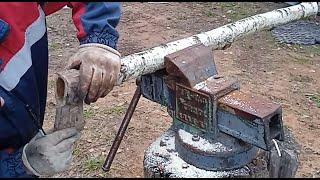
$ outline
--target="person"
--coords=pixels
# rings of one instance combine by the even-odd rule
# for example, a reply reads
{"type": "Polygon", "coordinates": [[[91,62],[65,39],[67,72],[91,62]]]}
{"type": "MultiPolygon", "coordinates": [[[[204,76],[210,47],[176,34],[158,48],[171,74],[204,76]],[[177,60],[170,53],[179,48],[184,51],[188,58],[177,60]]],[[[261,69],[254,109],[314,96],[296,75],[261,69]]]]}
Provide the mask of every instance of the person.
{"type": "Polygon", "coordinates": [[[72,9],[72,19],[77,31],[77,37],[79,41],[79,47],[77,51],[69,60],[67,69],[78,69],[80,73],[79,91],[86,104],[94,103],[99,98],[105,97],[113,88],[120,72],[120,54],[116,47],[119,36],[116,27],[120,18],[120,3],[112,2],[1,2],[0,11],[0,108],[0,177],[27,177],[50,176],[65,170],[71,165],[73,143],[80,138],[80,132],[72,128],[65,129],[45,134],[40,133],[42,128],[45,112],[47,93],[48,67],[48,48],[47,31],[45,17],[67,6],[72,9]]]}

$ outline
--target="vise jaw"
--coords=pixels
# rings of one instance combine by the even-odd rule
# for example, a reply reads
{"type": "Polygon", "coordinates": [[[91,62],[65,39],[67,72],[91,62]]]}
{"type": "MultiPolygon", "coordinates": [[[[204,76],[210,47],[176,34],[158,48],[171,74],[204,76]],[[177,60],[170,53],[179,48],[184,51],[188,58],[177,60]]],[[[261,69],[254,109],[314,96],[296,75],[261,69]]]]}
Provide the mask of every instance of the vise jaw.
{"type": "Polygon", "coordinates": [[[168,55],[164,58],[165,62],[165,69],[159,71],[151,74],[143,75],[140,82],[141,92],[144,97],[167,107],[168,113],[173,119],[172,127],[176,132],[176,148],[185,161],[198,167],[210,170],[223,169],[230,169],[242,166],[254,158],[258,147],[269,151],[272,147],[272,139],[276,139],[282,141],[284,136],[282,120],[282,111],[281,106],[261,97],[250,95],[240,91],[239,81],[232,77],[224,77],[218,75],[214,61],[211,48],[201,45],[196,45],[168,55]],[[219,150],[204,150],[200,142],[211,143],[215,148],[217,144],[223,144],[226,150],[224,153],[219,150]],[[191,142],[187,138],[187,134],[191,135],[199,143],[191,142]],[[203,158],[203,162],[198,161],[203,158]]]}

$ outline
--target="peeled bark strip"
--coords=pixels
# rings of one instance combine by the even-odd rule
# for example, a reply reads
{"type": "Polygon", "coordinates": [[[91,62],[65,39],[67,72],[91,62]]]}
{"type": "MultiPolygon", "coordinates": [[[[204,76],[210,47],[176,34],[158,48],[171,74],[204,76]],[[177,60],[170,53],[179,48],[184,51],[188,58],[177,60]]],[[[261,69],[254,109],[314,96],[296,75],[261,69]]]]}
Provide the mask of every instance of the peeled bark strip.
{"type": "Polygon", "coordinates": [[[118,85],[119,85],[126,81],[140,76],[144,74],[151,73],[163,68],[164,64],[164,56],[194,45],[202,43],[207,46],[212,46],[213,49],[223,49],[229,47],[231,43],[240,38],[255,32],[272,28],[296,20],[318,14],[318,2],[308,2],[306,3],[302,3],[297,5],[279,9],[269,12],[252,16],[223,26],[210,31],[198,34],[190,37],[175,41],[137,53],[126,56],[121,59],[122,66],[120,75],[118,81],[118,85]]]}
{"type": "Polygon", "coordinates": [[[79,131],[83,130],[85,123],[83,116],[83,101],[78,94],[79,72],[73,69],[57,73],[58,77],[56,80],[56,90],[55,92],[57,105],[56,110],[56,114],[54,126],[54,131],[72,127],[74,127],[79,131]]]}

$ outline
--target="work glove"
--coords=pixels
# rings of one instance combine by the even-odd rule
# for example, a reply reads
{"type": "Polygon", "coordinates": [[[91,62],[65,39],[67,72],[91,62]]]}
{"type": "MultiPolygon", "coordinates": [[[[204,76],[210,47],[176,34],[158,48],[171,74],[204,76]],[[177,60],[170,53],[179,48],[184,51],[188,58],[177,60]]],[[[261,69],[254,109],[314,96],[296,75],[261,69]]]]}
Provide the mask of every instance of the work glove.
{"type": "Polygon", "coordinates": [[[59,130],[47,135],[43,135],[39,132],[29,143],[24,146],[22,155],[22,159],[25,166],[31,173],[37,176],[51,176],[57,173],[59,173],[65,170],[70,166],[72,157],[72,146],[76,140],[80,139],[80,133],[76,129],[72,128],[66,128],[68,129],[59,130]]]}
{"type": "Polygon", "coordinates": [[[70,69],[76,69],[80,70],[79,94],[86,104],[89,104],[93,102],[96,102],[98,98],[105,97],[113,88],[118,78],[120,71],[121,64],[120,61],[120,53],[116,50],[112,48],[102,44],[94,43],[87,43],[79,46],[79,50],[70,58],[67,68],[70,69]]]}

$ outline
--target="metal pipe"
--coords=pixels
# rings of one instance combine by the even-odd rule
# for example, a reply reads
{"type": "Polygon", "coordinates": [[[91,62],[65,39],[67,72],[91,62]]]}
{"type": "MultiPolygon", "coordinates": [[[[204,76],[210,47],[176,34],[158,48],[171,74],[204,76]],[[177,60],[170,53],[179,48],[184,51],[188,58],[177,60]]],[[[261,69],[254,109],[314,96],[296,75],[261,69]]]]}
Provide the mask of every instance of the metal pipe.
{"type": "Polygon", "coordinates": [[[116,136],[111,148],[110,149],[108,155],[102,168],[105,172],[108,172],[109,171],[114,158],[118,149],[123,138],[127,128],[132,116],[138,102],[141,96],[141,89],[138,83],[136,90],[128,108],[116,136]]]}

